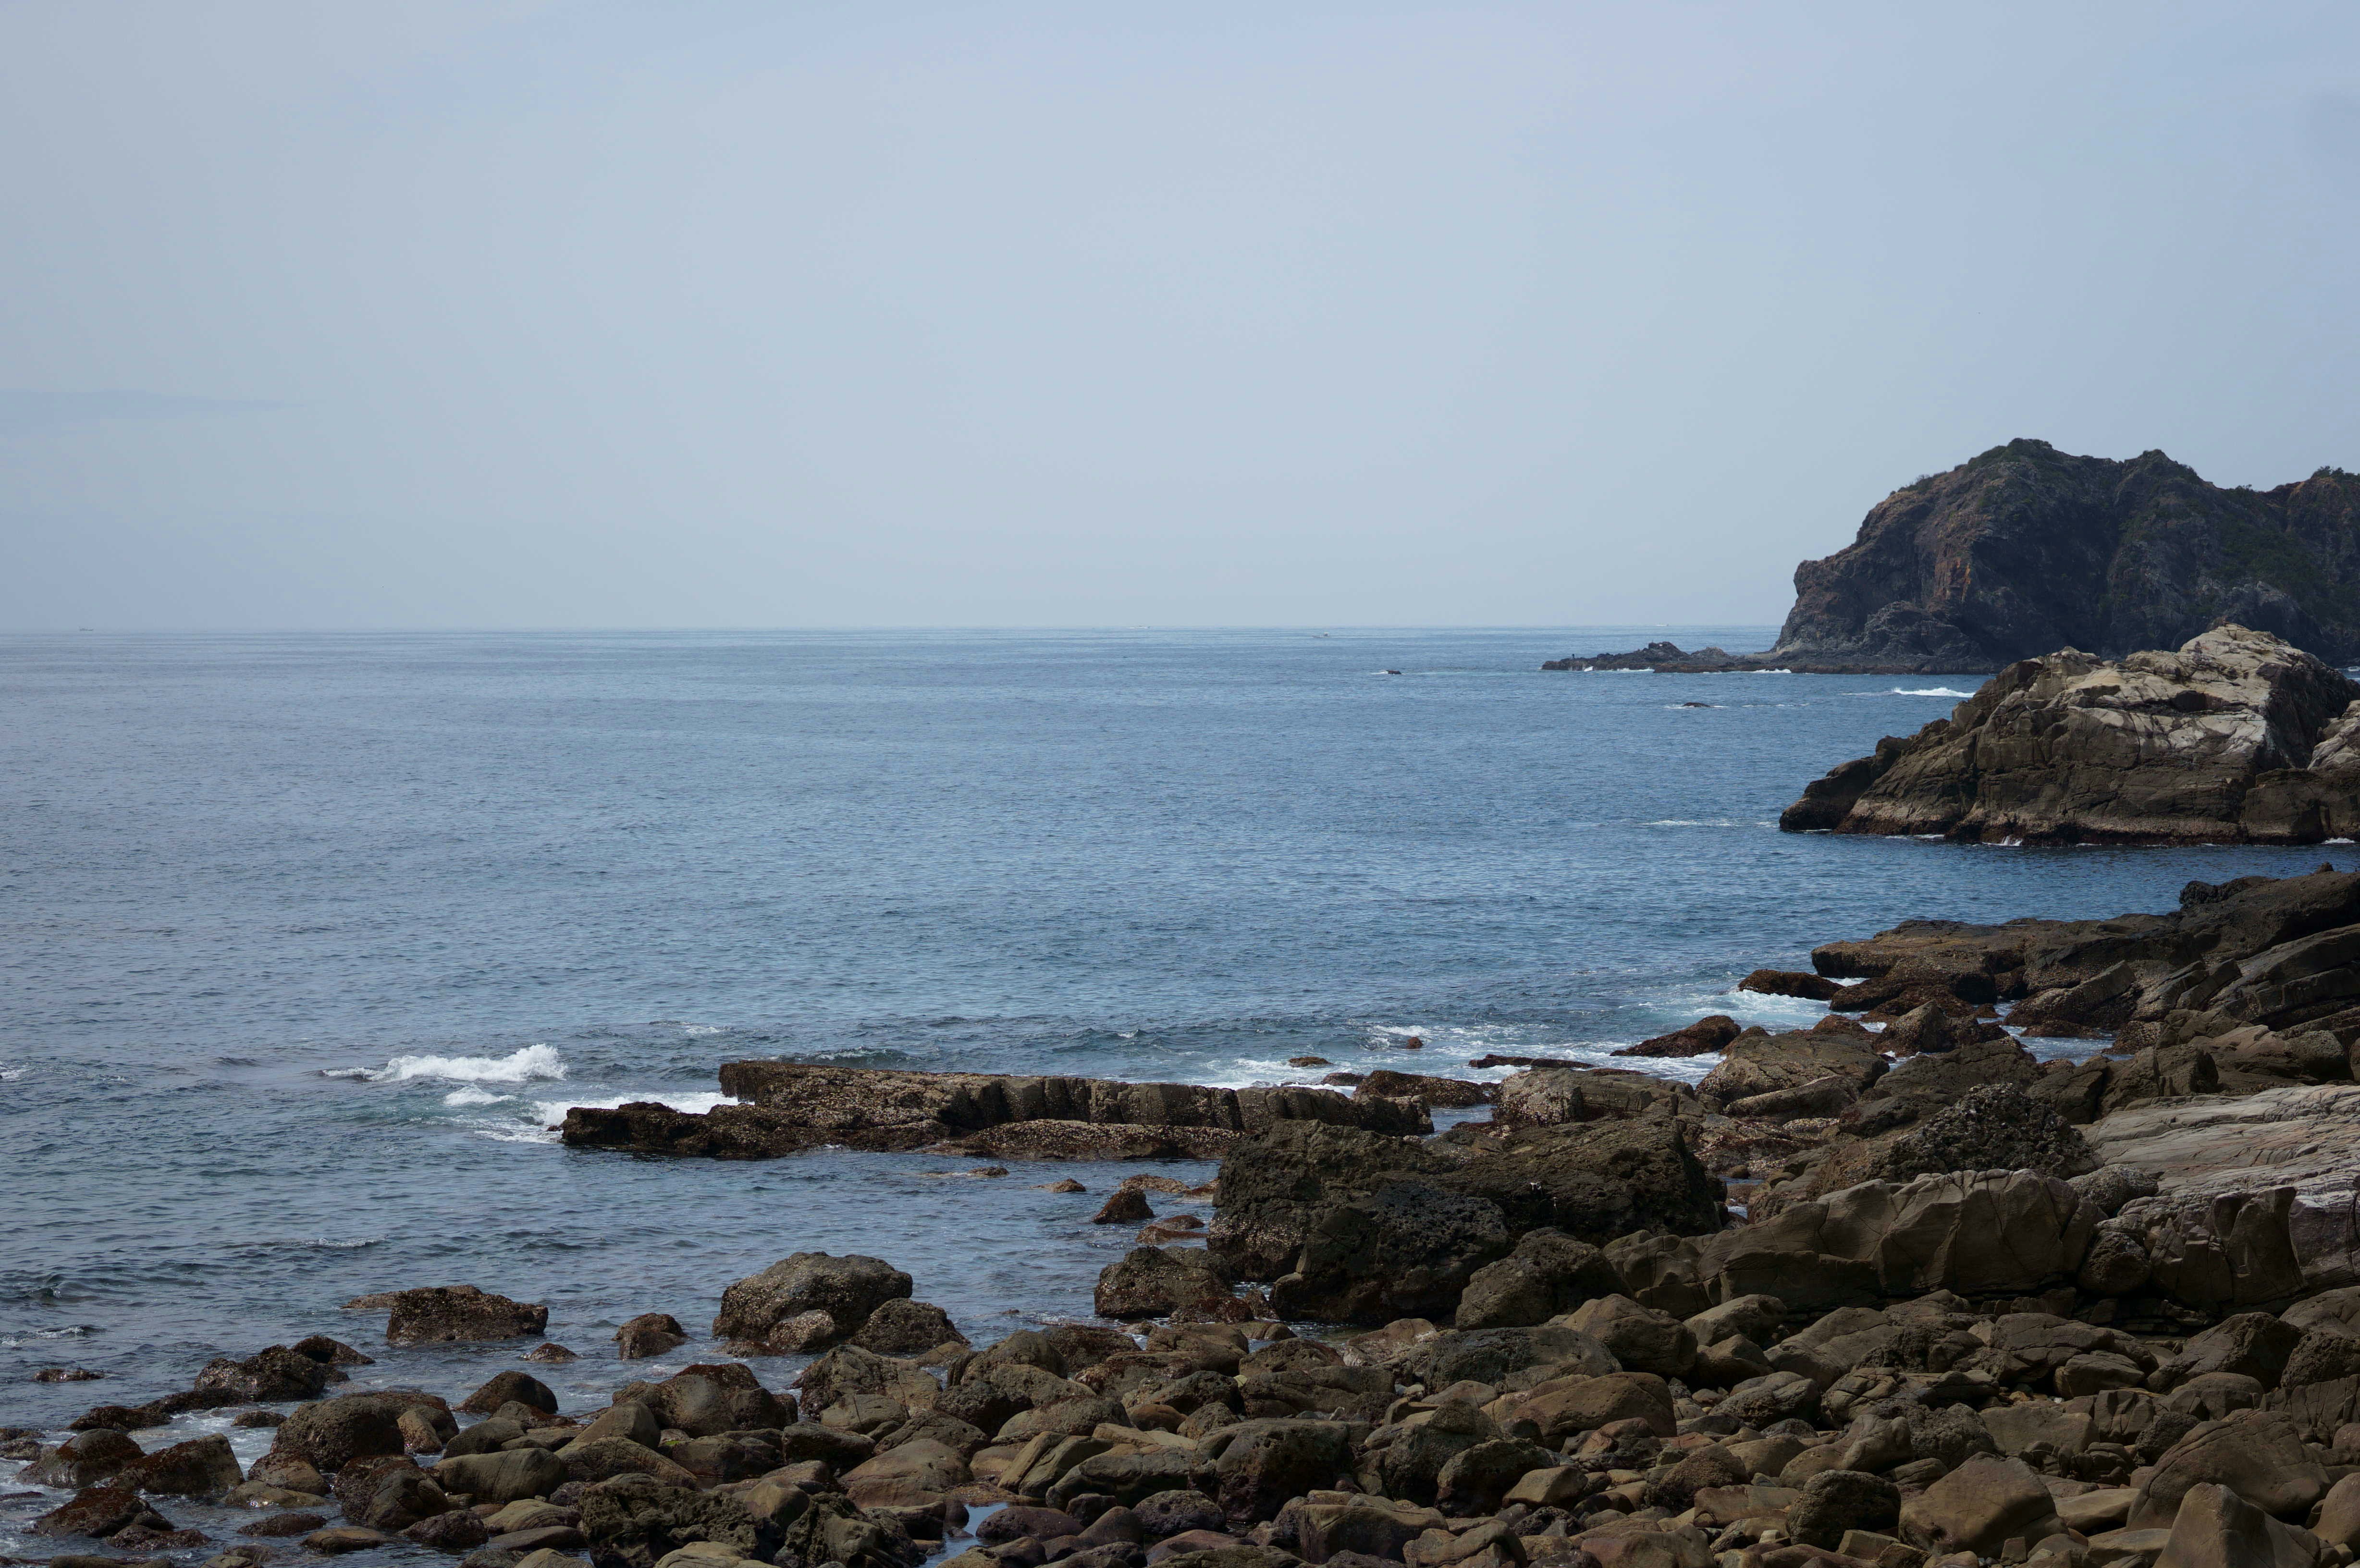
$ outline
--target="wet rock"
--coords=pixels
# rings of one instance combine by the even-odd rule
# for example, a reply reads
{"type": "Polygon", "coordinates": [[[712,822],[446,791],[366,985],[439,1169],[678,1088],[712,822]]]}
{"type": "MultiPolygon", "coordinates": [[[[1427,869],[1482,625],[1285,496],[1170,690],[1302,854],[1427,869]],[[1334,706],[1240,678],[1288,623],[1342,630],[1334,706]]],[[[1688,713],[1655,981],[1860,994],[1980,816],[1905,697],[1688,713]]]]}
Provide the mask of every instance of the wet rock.
{"type": "Polygon", "coordinates": [[[795,1419],[794,1403],[766,1389],[750,1368],[742,1363],[694,1364],[659,1383],[631,1383],[615,1392],[616,1402],[633,1401],[648,1405],[661,1427],[682,1432],[691,1436],[708,1436],[728,1432],[779,1427],[795,1419]]]}
{"type": "Polygon", "coordinates": [[[808,1334],[797,1334],[796,1350],[814,1349],[851,1337],[883,1301],[912,1295],[912,1278],[880,1259],[858,1255],[834,1257],[825,1253],[798,1253],[727,1288],[712,1329],[715,1336],[758,1346],[766,1345],[778,1327],[811,1312],[825,1312],[830,1327],[814,1343],[808,1334]]]}
{"type": "Polygon", "coordinates": [[[617,1344],[618,1360],[645,1359],[663,1355],[685,1343],[688,1337],[676,1319],[662,1312],[638,1314],[619,1326],[613,1336],[617,1344]]]}
{"type": "Polygon", "coordinates": [[[944,1310],[931,1303],[898,1298],[882,1302],[847,1343],[886,1356],[914,1356],[939,1349],[946,1345],[963,1345],[967,1343],[944,1310]]]}
{"type": "Polygon", "coordinates": [[[539,1364],[563,1365],[580,1359],[578,1354],[561,1345],[553,1343],[544,1343],[524,1356],[523,1360],[539,1364]]]}
{"type": "Polygon", "coordinates": [[[622,1399],[587,1422],[575,1433],[569,1446],[616,1438],[626,1440],[652,1450],[660,1444],[661,1426],[651,1404],[637,1399],[622,1399]]]}
{"type": "Polygon", "coordinates": [[[451,1505],[440,1487],[420,1472],[406,1468],[388,1475],[376,1488],[354,1522],[389,1533],[404,1532],[421,1521],[451,1511],[451,1505]]]}
{"type": "Polygon", "coordinates": [[[424,1399],[395,1392],[346,1395],[300,1405],[276,1431],[272,1453],[305,1462],[322,1473],[333,1473],[356,1457],[401,1454],[406,1451],[399,1420],[402,1410],[424,1399]]]}
{"type": "Polygon", "coordinates": [[[538,1448],[528,1447],[445,1459],[434,1465],[430,1473],[435,1484],[448,1493],[465,1493],[480,1502],[507,1502],[548,1495],[572,1478],[565,1463],[554,1454],[538,1448]]]}
{"type": "MultiPolygon", "coordinates": [[[[627,1475],[643,1475],[671,1486],[696,1486],[701,1477],[674,1457],[624,1437],[609,1436],[586,1441],[578,1439],[555,1452],[567,1481],[592,1485],[627,1475]]],[[[674,1447],[674,1456],[698,1443],[722,1440],[694,1439],[674,1447]]]]}
{"type": "Polygon", "coordinates": [[[1094,1309],[1100,1317],[1124,1320],[1205,1310],[1230,1300],[1230,1287],[1216,1257],[1202,1248],[1140,1247],[1100,1272],[1094,1294],[1094,1309]]]}
{"type": "Polygon", "coordinates": [[[332,1357],[316,1358],[291,1347],[273,1346],[242,1361],[217,1357],[200,1372],[194,1383],[194,1390],[218,1396],[219,1404],[279,1402],[316,1399],[329,1383],[335,1365],[332,1357]]]}
{"type": "Polygon", "coordinates": [[[323,1529],[305,1537],[301,1543],[306,1550],[326,1555],[336,1555],[371,1550],[387,1544],[390,1539],[381,1532],[363,1527],[345,1526],[323,1529]]]}
{"type": "Polygon", "coordinates": [[[490,1414],[513,1399],[544,1414],[554,1414],[558,1409],[557,1396],[544,1384],[524,1372],[509,1370],[496,1374],[456,1408],[469,1413],[490,1414]]]}
{"type": "Polygon", "coordinates": [[[153,1452],[127,1464],[115,1475],[116,1484],[147,1492],[197,1497],[220,1497],[246,1479],[226,1437],[215,1432],[153,1452]]]}
{"type": "Polygon", "coordinates": [[[1710,1015],[1681,1029],[1612,1052],[1614,1056],[1660,1058],[1697,1056],[1720,1052],[1743,1031],[1734,1019],[1725,1015],[1710,1015]]]}
{"type": "MultiPolygon", "coordinates": [[[[374,1364],[374,1359],[352,1345],[322,1334],[313,1334],[298,1341],[289,1348],[311,1359],[339,1367],[374,1364]]],[[[389,1307],[389,1297],[385,1304],[389,1307]]]]}
{"type": "Polygon", "coordinates": [[[541,1335],[549,1315],[546,1307],[519,1302],[464,1285],[406,1290],[392,1293],[387,1332],[387,1344],[403,1345],[436,1343],[474,1342],[541,1335]]]}
{"type": "Polygon", "coordinates": [[[291,1510],[270,1516],[241,1528],[237,1533],[243,1536],[274,1539],[308,1534],[327,1526],[325,1516],[306,1510],[291,1510]]]}
{"type": "Polygon", "coordinates": [[[140,1446],[122,1432],[105,1428],[94,1428],[76,1433],[55,1447],[43,1452],[36,1462],[20,1474],[20,1480],[35,1486],[76,1489],[98,1486],[118,1475],[125,1467],[145,1457],[140,1446]]]}
{"type": "Polygon", "coordinates": [[[57,1367],[39,1369],[32,1376],[36,1383],[61,1383],[97,1380],[104,1377],[104,1374],[88,1368],[57,1367]]]}
{"type": "Polygon", "coordinates": [[[136,1525],[169,1529],[169,1523],[159,1516],[130,1488],[101,1485],[80,1488],[71,1499],[35,1519],[29,1527],[36,1535],[109,1537],[136,1525]]]}
{"type": "Polygon", "coordinates": [[[1381,1068],[1366,1075],[1355,1089],[1354,1101],[1372,1099],[1408,1099],[1427,1106],[1467,1108],[1491,1103],[1498,1097],[1497,1085],[1438,1076],[1407,1073],[1381,1068]]]}
{"type": "Polygon", "coordinates": [[[1155,1217],[1152,1208],[1143,1195],[1136,1191],[1118,1191],[1109,1197],[1090,1223],[1098,1225],[1116,1224],[1137,1224],[1155,1217]]]}

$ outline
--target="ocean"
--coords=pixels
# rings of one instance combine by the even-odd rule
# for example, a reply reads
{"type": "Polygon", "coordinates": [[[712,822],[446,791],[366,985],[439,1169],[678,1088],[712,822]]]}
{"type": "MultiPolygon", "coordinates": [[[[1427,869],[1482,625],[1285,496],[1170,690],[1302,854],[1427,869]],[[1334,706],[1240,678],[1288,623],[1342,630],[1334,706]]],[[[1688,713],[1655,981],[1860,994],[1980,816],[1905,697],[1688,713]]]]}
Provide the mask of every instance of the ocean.
{"type": "MultiPolygon", "coordinates": [[[[1089,1311],[1090,1283],[1131,1234],[1087,1223],[1124,1167],[1024,1166],[979,1177],[971,1160],[826,1152],[765,1163],[677,1162],[565,1151],[548,1128],[567,1105],[654,1098],[694,1110],[716,1100],[716,1066],[747,1056],[1241,1084],[1317,1080],[1289,1057],[1448,1073],[1488,1051],[1587,1062],[1709,1012],[1794,1025],[1822,1008],[1732,990],[1754,966],[1807,967],[1809,948],[1918,917],[2093,916],[2171,907],[2185,881],[2305,870],[2350,848],[2041,849],[1780,834],[1774,819],[1810,777],[1950,710],[1972,679],[1542,673],[1542,659],[1673,641],[1758,648],[1769,626],[1546,629],[6,637],[0,639],[0,1423],[54,1429],[93,1402],[137,1403],[184,1387],[207,1359],[325,1332],[377,1355],[354,1386],[412,1384],[458,1395],[513,1361],[519,1345],[388,1351],[380,1317],[341,1310],[364,1291],[462,1282],[551,1305],[550,1335],[585,1358],[541,1373],[574,1406],[716,1353],[702,1337],[657,1363],[616,1363],[612,1327],[657,1309],[703,1335],[725,1284],[799,1249],[871,1253],[897,1264],[975,1340],[1089,1311]],[[104,1380],[37,1385],[37,1368],[71,1364],[104,1380]]],[[[45,1502],[0,1505],[0,1553],[50,1551],[16,1529],[45,1502]]],[[[224,1428],[202,1414],[141,1442],[224,1428]]],[[[1637,1064],[1694,1077],[1710,1062],[1637,1064]]]]}

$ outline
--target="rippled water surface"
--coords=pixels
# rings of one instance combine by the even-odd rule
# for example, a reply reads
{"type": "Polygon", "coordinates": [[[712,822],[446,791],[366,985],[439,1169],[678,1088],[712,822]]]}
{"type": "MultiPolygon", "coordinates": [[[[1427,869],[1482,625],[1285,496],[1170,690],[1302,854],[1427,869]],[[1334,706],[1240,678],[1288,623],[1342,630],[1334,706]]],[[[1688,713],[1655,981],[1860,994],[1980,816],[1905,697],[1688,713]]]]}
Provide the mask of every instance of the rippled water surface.
{"type": "MultiPolygon", "coordinates": [[[[794,1250],[866,1251],[893,1259],[975,1336],[1087,1308],[1094,1271],[1129,1238],[1085,1222],[1124,1168],[1081,1168],[1086,1195],[1041,1192],[1065,1167],[973,1178],[953,1159],[825,1153],[763,1164],[672,1163],[565,1152],[544,1129],[566,1105],[653,1097],[702,1109],[720,1062],[756,1055],[1234,1083],[1306,1080],[1290,1055],[1446,1071],[1486,1051],[1586,1059],[1713,1010],[1773,1023],[1820,1009],[1730,991],[1743,972],[1920,914],[1985,920],[2169,908],[2185,880],[2310,868],[2321,850],[2032,850],[1779,835],[1773,820],[1809,776],[1947,712],[1972,680],[1542,674],[1540,659],[1649,640],[1764,647],[1768,627],[1579,631],[80,637],[0,638],[0,1424],[54,1425],[99,1399],[135,1403],[182,1386],[205,1359],[321,1331],[367,1343],[382,1322],[338,1309],[362,1291],[459,1280],[552,1304],[551,1335],[586,1355],[568,1375],[587,1400],[621,1379],[606,1337],[623,1317],[658,1308],[702,1329],[725,1283],[794,1250]],[[100,1383],[33,1385],[33,1369],[72,1362],[107,1374],[100,1383]]],[[[388,1352],[363,1377],[462,1391],[512,1352],[388,1352]]]]}

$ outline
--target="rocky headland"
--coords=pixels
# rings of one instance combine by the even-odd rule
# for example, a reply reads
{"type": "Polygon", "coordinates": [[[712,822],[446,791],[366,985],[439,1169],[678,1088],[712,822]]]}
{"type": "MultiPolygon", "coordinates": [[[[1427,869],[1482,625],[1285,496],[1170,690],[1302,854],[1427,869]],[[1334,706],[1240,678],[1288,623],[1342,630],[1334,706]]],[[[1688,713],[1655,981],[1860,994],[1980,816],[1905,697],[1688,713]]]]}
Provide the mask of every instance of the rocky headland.
{"type": "MultiPolygon", "coordinates": [[[[741,1062],[724,1070],[760,1137],[574,1113],[577,1149],[783,1155],[823,1142],[907,1150],[1054,1125],[1035,1156],[1196,1130],[1223,1135],[1209,1227],[1155,1219],[1145,1196],[1183,1188],[1153,1172],[1124,1180],[1098,1219],[1147,1225],[1065,1322],[976,1343],[887,1260],[801,1252],[716,1290],[708,1358],[639,1379],[619,1366],[606,1404],[572,1410],[532,1372],[581,1358],[545,1342],[546,1309],[466,1286],[393,1290],[347,1304],[388,1315],[380,1359],[325,1335],[209,1363],[183,1392],[91,1409],[61,1433],[0,1430],[67,1568],[135,1562],[257,1568],[285,1552],[508,1568],[2345,1568],[2360,1547],[2360,875],[2191,884],[2171,912],[1982,926],[1924,920],[1816,950],[1811,972],[1755,971],[1743,988],[1826,1004],[1811,1028],[1775,1033],[1718,1015],[1633,1049],[1714,1059],[1695,1085],[1630,1071],[1537,1065],[1500,1083],[1489,1116],[1426,1137],[1425,1104],[1483,1105],[1459,1080],[1371,1073],[1365,1096],[741,1062]],[[414,1347],[480,1349],[477,1386],[442,1392],[399,1385],[414,1347]],[[271,1434],[269,1453],[243,1465],[224,1434],[173,1430],[199,1411],[271,1434]],[[2110,1040],[2085,1059],[2037,1060],[2015,1032],[2110,1040]]],[[[665,1313],[615,1312],[617,1363],[675,1355],[697,1336],[665,1313]]]]}
{"type": "Polygon", "coordinates": [[[1983,673],[2060,648],[2082,648],[2107,659],[2180,644],[2224,621],[2265,630],[2337,666],[2360,662],[2360,476],[2333,467],[2266,491],[2214,485],[2158,451],[2125,462],[2068,454],[2039,440],[2016,440],[1896,490],[1867,513],[1852,545],[1795,570],[1796,601],[1772,649],[1737,654],[1655,642],[1635,650],[1548,660],[1542,670],[1710,673],[1786,669],[1799,673],[1983,673]]]}
{"type": "Polygon", "coordinates": [[[2112,661],[2070,648],[2011,665],[1952,711],[1907,737],[1885,737],[1871,755],[1841,765],[1807,787],[1779,820],[1784,830],[1942,836],[1969,841],[2307,844],[2360,833],[2360,684],[2279,637],[2235,625],[2205,631],[2172,651],[2140,652],[2112,661]]]}
{"type": "Polygon", "coordinates": [[[2158,451],[2125,462],[2068,454],[2041,441],[2017,440],[1897,490],[1869,512],[1851,547],[1796,569],[1797,600],[1768,658],[1776,662],[1844,660],[1897,671],[1983,671],[2064,647],[2116,657],[2142,648],[2175,647],[2223,620],[2264,629],[2338,666],[2360,660],[2360,476],[2332,468],[2266,491],[2215,486],[2158,451]]]}

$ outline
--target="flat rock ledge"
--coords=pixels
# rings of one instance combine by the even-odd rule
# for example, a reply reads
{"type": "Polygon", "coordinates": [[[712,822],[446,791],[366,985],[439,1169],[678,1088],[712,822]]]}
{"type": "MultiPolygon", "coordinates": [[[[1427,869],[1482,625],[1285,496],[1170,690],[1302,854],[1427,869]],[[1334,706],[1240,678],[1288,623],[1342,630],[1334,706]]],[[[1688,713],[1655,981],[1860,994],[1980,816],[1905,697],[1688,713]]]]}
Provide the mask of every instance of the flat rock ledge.
{"type": "Polygon", "coordinates": [[[1219,1159],[1240,1138],[1288,1120],[1316,1122],[1400,1136],[1431,1132],[1431,1119],[1418,1099],[1296,1087],[1236,1089],[1173,1083],[1132,1083],[1076,1077],[945,1073],[756,1061],[727,1063],[720,1070],[721,1087],[744,1103],[697,1115],[651,1102],[569,1109],[560,1130],[568,1147],[727,1159],[767,1159],[832,1146],[886,1152],[929,1149],[1015,1160],[1219,1159]]]}

